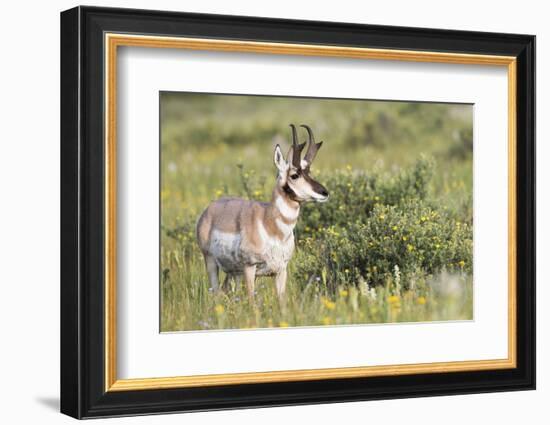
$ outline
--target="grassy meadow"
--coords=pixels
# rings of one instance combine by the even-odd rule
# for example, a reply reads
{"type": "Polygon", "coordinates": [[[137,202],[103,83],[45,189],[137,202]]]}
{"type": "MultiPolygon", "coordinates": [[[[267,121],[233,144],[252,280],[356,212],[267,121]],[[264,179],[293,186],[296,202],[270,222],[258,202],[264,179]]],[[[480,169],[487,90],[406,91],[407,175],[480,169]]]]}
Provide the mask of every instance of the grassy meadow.
{"type": "Polygon", "coordinates": [[[160,94],[161,116],[161,331],[280,327],[453,320],[467,320],[473,317],[472,259],[472,109],[470,105],[193,94],[164,92],[160,94]],[[272,277],[257,279],[255,302],[249,302],[244,285],[234,284],[228,293],[212,293],[195,236],[195,223],[202,210],[213,200],[223,196],[236,196],[269,202],[276,177],[273,155],[274,146],[279,142],[285,153],[290,143],[289,123],[311,125],[318,141],[325,141],[312,167],[312,174],[331,192],[328,203],[303,205],[295,231],[296,249],[289,266],[286,303],[279,304],[272,277]]]}

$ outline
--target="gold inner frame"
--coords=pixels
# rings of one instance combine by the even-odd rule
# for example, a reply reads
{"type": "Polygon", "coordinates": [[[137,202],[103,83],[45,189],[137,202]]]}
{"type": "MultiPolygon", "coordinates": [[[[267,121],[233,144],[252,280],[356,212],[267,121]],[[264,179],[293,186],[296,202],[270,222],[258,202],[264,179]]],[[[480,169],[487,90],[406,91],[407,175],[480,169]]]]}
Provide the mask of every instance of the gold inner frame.
{"type": "Polygon", "coordinates": [[[121,391],[278,382],[379,376],[490,370],[516,368],[516,254],[517,250],[516,217],[516,58],[512,56],[501,56],[384,49],[378,49],[316,45],[169,37],[105,33],[105,41],[105,184],[105,391],[121,391]],[[116,225],[116,150],[117,50],[119,46],[241,52],[271,54],[335,57],[400,61],[502,66],[507,67],[508,77],[508,357],[504,359],[351,367],[225,374],[119,379],[116,372],[117,353],[116,296],[116,236],[117,232],[116,225]]]}

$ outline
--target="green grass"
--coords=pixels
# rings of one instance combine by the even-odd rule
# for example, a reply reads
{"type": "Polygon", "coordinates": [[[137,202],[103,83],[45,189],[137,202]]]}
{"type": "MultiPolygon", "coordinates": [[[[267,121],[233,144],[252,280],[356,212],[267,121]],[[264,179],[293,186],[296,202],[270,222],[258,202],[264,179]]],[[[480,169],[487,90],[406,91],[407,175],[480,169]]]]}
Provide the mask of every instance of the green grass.
{"type": "Polygon", "coordinates": [[[181,94],[163,93],[161,97],[161,327],[162,331],[267,327],[306,326],[472,319],[472,204],[471,107],[451,105],[181,94]],[[309,124],[324,143],[312,171],[331,193],[331,200],[324,205],[310,204],[303,208],[296,231],[296,251],[289,267],[286,303],[279,303],[272,278],[258,278],[256,300],[251,304],[242,285],[234,285],[227,293],[210,293],[202,257],[195,240],[194,227],[198,215],[211,201],[223,195],[232,195],[261,200],[269,200],[276,174],[272,161],[273,146],[277,143],[288,146],[289,122],[309,124]]]}

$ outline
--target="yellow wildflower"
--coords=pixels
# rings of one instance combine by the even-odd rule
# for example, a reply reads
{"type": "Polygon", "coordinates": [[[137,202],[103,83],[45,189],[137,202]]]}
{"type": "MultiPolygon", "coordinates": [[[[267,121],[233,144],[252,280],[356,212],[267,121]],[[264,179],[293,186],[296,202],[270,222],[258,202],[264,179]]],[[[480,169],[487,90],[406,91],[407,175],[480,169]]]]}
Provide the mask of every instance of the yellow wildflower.
{"type": "Polygon", "coordinates": [[[413,251],[414,249],[414,248],[411,244],[407,244],[407,250],[409,251],[413,251]]]}
{"type": "Polygon", "coordinates": [[[215,310],[216,314],[220,315],[224,313],[225,309],[223,305],[218,304],[218,305],[215,306],[215,310]]]}
{"type": "Polygon", "coordinates": [[[339,292],[340,296],[345,297],[348,295],[348,291],[345,289],[340,289],[339,292]]]}
{"type": "Polygon", "coordinates": [[[407,241],[408,239],[408,237],[407,236],[403,236],[402,239],[403,241],[407,241]]]}
{"type": "Polygon", "coordinates": [[[331,301],[326,298],[323,297],[321,300],[323,304],[326,308],[330,310],[334,310],[335,308],[335,303],[331,301]]]}
{"type": "Polygon", "coordinates": [[[400,302],[400,300],[399,296],[393,295],[391,297],[390,295],[387,299],[390,304],[396,304],[400,302]]]}
{"type": "Polygon", "coordinates": [[[464,267],[465,266],[465,262],[466,261],[462,260],[458,262],[458,264],[460,267],[464,267]]]}
{"type": "Polygon", "coordinates": [[[289,326],[288,322],[284,321],[282,321],[279,323],[279,327],[285,328],[289,326]]]}
{"type": "Polygon", "coordinates": [[[421,296],[417,298],[417,303],[421,305],[427,304],[426,303],[426,298],[422,296],[421,296]]]}
{"type": "Polygon", "coordinates": [[[380,214],[379,217],[380,220],[384,220],[385,216],[384,214],[380,214]]]}
{"type": "Polygon", "coordinates": [[[322,320],[323,325],[330,325],[332,323],[332,319],[329,317],[324,317],[322,320]]]}

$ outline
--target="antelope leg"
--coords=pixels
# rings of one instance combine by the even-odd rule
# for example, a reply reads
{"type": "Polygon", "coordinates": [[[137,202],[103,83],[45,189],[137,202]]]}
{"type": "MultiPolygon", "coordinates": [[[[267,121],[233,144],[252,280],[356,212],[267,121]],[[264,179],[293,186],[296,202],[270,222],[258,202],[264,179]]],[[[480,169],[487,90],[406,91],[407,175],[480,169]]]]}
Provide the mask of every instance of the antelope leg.
{"type": "Polygon", "coordinates": [[[222,290],[227,293],[231,291],[231,281],[233,277],[234,279],[234,275],[227,273],[225,277],[224,281],[222,285],[222,290]]]}
{"type": "Polygon", "coordinates": [[[247,289],[249,298],[252,300],[254,299],[254,290],[255,282],[256,266],[254,265],[250,266],[245,266],[243,271],[244,279],[247,289]]]}
{"type": "Polygon", "coordinates": [[[275,280],[276,288],[279,299],[283,299],[285,295],[286,288],[287,274],[287,270],[286,268],[282,270],[276,275],[275,280]]]}
{"type": "Polygon", "coordinates": [[[219,290],[218,270],[218,266],[214,258],[209,255],[205,255],[205,262],[208,275],[211,287],[215,291],[219,290]]]}

